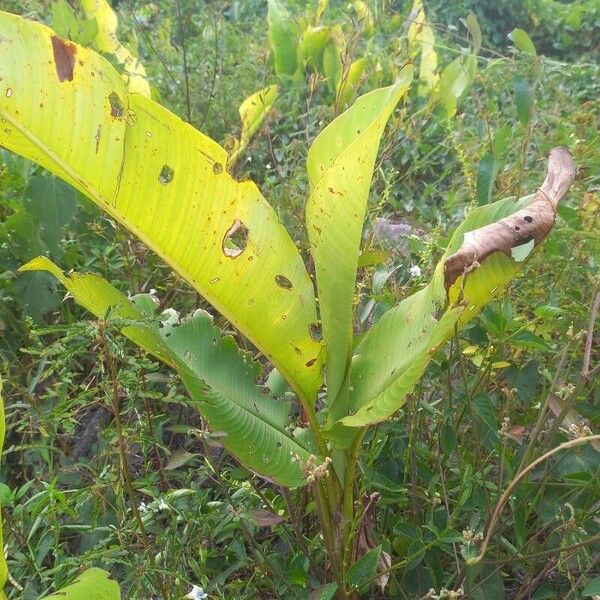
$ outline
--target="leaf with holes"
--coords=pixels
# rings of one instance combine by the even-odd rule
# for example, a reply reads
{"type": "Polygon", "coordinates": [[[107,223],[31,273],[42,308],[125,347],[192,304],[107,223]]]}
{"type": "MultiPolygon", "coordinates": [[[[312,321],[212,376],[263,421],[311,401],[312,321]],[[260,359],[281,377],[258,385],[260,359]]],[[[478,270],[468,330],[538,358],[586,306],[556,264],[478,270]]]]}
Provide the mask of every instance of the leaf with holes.
{"type": "Polygon", "coordinates": [[[470,212],[454,233],[427,287],[406,299],[386,313],[364,337],[354,352],[349,375],[349,394],[346,405],[336,408],[336,414],[345,409],[348,415],[340,419],[345,426],[360,427],[382,421],[399,409],[424,372],[434,351],[452,336],[455,326],[462,326],[478,314],[491,299],[501,293],[516,275],[522,272],[526,260],[514,260],[513,251],[527,244],[532,245],[526,259],[537,249],[553,226],[558,202],[569,188],[576,173],[569,152],[560,148],[551,151],[546,180],[535,195],[525,197],[516,202],[510,198],[478,207],[470,212]]]}
{"type": "Polygon", "coordinates": [[[109,573],[99,568],[90,568],[77,576],[74,582],[51,595],[44,597],[44,600],[120,600],[121,596],[117,582],[111,579],[109,573]]]}
{"type": "Polygon", "coordinates": [[[312,283],[296,246],[254,183],[235,181],[224,169],[228,155],[221,146],[143,95],[129,93],[119,73],[100,55],[57,37],[48,27],[5,13],[0,13],[1,42],[3,57],[0,89],[1,145],[42,165],[84,193],[155,251],[263,352],[290,382],[305,404],[311,403],[321,383],[321,344],[310,337],[310,325],[316,321],[316,308],[312,283]]]}
{"type": "Polygon", "coordinates": [[[312,190],[306,209],[306,220],[317,276],[323,335],[327,348],[327,380],[329,397],[333,400],[341,388],[352,347],[352,311],[363,221],[378,147],[386,123],[398,101],[408,90],[412,77],[412,67],[405,67],[395,85],[368,93],[358,99],[350,109],[338,117],[319,134],[309,151],[307,162],[308,175],[312,190]]]}
{"type": "Polygon", "coordinates": [[[299,461],[306,461],[312,452],[308,444],[287,431],[290,409],[289,403],[274,396],[268,388],[260,389],[255,382],[259,373],[258,366],[241,353],[231,336],[223,336],[205,311],[199,311],[191,318],[178,323],[165,323],[160,327],[151,321],[148,307],[154,303],[145,302],[146,296],[142,296],[137,305],[102,278],[91,274],[65,274],[46,257],[38,257],[20,269],[25,271],[43,270],[52,274],[61,282],[80,304],[99,318],[109,315],[125,321],[120,327],[124,335],[159,359],[177,370],[197,407],[214,430],[225,433],[220,442],[250,469],[282,485],[293,487],[304,483],[299,461]]]}

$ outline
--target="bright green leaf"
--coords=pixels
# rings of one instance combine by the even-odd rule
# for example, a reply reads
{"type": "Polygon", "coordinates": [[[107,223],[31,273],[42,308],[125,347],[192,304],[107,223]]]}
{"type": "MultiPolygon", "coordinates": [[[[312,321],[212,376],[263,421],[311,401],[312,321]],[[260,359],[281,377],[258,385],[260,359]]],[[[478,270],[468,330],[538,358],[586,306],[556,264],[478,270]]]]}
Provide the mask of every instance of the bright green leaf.
{"type": "MultiPolygon", "coordinates": [[[[455,325],[462,326],[478,314],[493,297],[499,295],[527,263],[512,260],[510,237],[505,235],[507,230],[514,231],[512,246],[520,246],[519,238],[534,237],[536,249],[552,227],[554,214],[548,214],[548,194],[556,204],[568,189],[575,175],[575,169],[569,154],[564,149],[555,150],[550,155],[549,173],[540,191],[536,195],[522,198],[516,202],[510,198],[479,207],[470,212],[452,236],[428,286],[404,300],[388,311],[362,339],[354,351],[349,376],[349,397],[341,395],[337,406],[331,408],[332,421],[346,414],[340,421],[345,426],[360,427],[382,421],[399,409],[425,370],[434,351],[453,335],[455,325]],[[481,252],[487,247],[489,254],[481,252]],[[541,229],[526,229],[535,226],[541,229]]],[[[338,442],[348,442],[336,432],[338,442]]]]}
{"type": "Polygon", "coordinates": [[[413,6],[408,18],[410,22],[407,35],[410,54],[413,60],[420,54],[419,69],[419,94],[423,96],[427,95],[436,85],[440,77],[437,72],[438,60],[435,48],[435,36],[432,28],[427,22],[423,5],[421,0],[414,0],[413,6]]]}
{"type": "Polygon", "coordinates": [[[468,30],[474,47],[475,54],[477,54],[481,48],[482,40],[482,35],[481,31],[476,15],[471,10],[464,21],[464,23],[468,30]]]}
{"type": "Polygon", "coordinates": [[[522,124],[527,125],[530,119],[533,106],[533,93],[531,88],[527,81],[520,75],[516,75],[513,81],[514,85],[515,101],[518,119],[522,124]]]}
{"type": "Polygon", "coordinates": [[[356,590],[368,583],[377,575],[377,569],[382,549],[381,545],[370,550],[349,567],[347,574],[347,580],[348,584],[351,588],[356,590]]]}
{"type": "Polygon", "coordinates": [[[361,82],[361,80],[366,64],[366,59],[360,58],[350,64],[347,73],[343,74],[338,84],[336,92],[336,104],[339,109],[343,109],[353,98],[361,82]]]}
{"type": "Polygon", "coordinates": [[[478,203],[479,205],[488,204],[490,201],[499,166],[499,161],[494,155],[488,154],[481,159],[478,166],[476,187],[477,191],[478,203]]]}
{"type": "Polygon", "coordinates": [[[438,82],[431,96],[431,104],[435,107],[440,107],[443,115],[449,118],[455,115],[459,100],[470,86],[474,80],[477,69],[477,61],[475,55],[468,55],[458,57],[448,64],[442,71],[438,82]]]}
{"type": "Polygon", "coordinates": [[[363,223],[375,159],[385,124],[400,98],[406,93],[412,78],[412,68],[408,67],[403,70],[397,83],[393,86],[377,90],[360,97],[351,108],[336,119],[321,132],[310,149],[307,161],[308,174],[312,190],[306,209],[306,220],[317,276],[324,339],[328,348],[327,365],[327,380],[330,397],[334,398],[341,387],[352,347],[352,310],[363,223]]]}
{"type": "Polygon", "coordinates": [[[110,574],[100,568],[90,568],[79,575],[72,584],[68,585],[55,593],[45,597],[44,600],[120,600],[121,596],[117,582],[110,579],[110,574]]]}
{"type": "Polygon", "coordinates": [[[277,0],[268,0],[268,35],[274,57],[275,71],[279,77],[286,76],[292,77],[296,73],[297,65],[297,49],[299,37],[299,30],[297,25],[287,9],[277,0]]]}
{"type": "Polygon", "coordinates": [[[509,38],[521,52],[534,56],[538,55],[537,54],[535,46],[529,36],[524,30],[519,28],[515,28],[512,32],[508,34],[509,38]]]}
{"type": "Polygon", "coordinates": [[[252,138],[257,132],[262,124],[266,116],[270,111],[278,96],[278,85],[271,85],[256,92],[244,100],[240,106],[239,113],[242,125],[241,135],[239,141],[236,140],[234,148],[230,154],[228,161],[228,169],[231,169],[252,138]]]}

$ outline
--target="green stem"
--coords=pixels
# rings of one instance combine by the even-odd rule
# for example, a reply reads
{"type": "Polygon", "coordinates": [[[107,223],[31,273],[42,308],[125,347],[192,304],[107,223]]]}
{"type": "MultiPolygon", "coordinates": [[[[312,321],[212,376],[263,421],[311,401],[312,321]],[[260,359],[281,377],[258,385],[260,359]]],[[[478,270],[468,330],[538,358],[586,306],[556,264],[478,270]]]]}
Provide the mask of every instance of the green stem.
{"type": "Polygon", "coordinates": [[[347,457],[342,498],[342,540],[344,544],[343,548],[342,565],[342,571],[343,591],[346,592],[346,573],[351,563],[354,537],[355,533],[354,522],[355,510],[354,493],[358,461],[363,439],[366,432],[366,428],[362,428],[357,433],[347,453],[347,457]]]}

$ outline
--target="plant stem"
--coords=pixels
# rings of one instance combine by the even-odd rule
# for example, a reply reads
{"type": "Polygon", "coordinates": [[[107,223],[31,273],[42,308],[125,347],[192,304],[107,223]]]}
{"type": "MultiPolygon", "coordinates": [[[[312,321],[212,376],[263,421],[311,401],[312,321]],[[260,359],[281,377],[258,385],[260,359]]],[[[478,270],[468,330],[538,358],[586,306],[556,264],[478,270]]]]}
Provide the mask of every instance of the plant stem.
{"type": "Polygon", "coordinates": [[[346,573],[351,564],[353,545],[355,530],[353,526],[355,513],[354,491],[358,461],[363,439],[366,432],[366,428],[362,428],[357,433],[350,448],[347,452],[346,459],[346,465],[343,490],[342,495],[342,530],[343,552],[341,564],[342,566],[342,573],[343,591],[346,592],[346,573]]]}

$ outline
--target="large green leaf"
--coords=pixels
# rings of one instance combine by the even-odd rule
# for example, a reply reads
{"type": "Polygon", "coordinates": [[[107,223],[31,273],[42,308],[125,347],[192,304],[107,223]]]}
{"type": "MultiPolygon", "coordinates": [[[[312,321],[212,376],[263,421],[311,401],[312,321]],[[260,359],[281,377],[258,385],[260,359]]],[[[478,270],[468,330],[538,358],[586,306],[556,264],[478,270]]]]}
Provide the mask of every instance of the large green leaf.
{"type": "Polygon", "coordinates": [[[412,77],[412,67],[405,67],[395,85],[373,91],[359,98],[351,108],[337,118],[320,133],[308,153],[307,168],[312,191],[306,207],[306,221],[316,270],[323,335],[327,349],[327,381],[329,398],[334,399],[341,387],[352,348],[352,320],[356,273],[364,218],[376,155],[385,125],[397,102],[408,90],[412,77]]]}
{"type": "Polygon", "coordinates": [[[365,336],[355,350],[349,374],[349,397],[340,399],[332,411],[333,415],[347,414],[339,421],[346,426],[359,427],[385,420],[401,407],[428,365],[432,353],[452,336],[455,326],[463,325],[477,315],[494,296],[500,295],[513,278],[522,272],[525,262],[540,244],[553,226],[557,203],[567,191],[575,175],[575,170],[568,151],[556,148],[550,155],[548,175],[541,189],[533,196],[524,197],[517,202],[510,198],[479,207],[470,212],[454,233],[427,287],[406,299],[386,313],[365,336]]]}
{"type": "Polygon", "coordinates": [[[228,155],[222,147],[143,95],[129,93],[118,73],[106,60],[94,52],[58,38],[45,26],[5,13],[0,13],[0,47],[2,54],[0,90],[0,144],[40,164],[86,194],[106,212],[129,229],[173,267],[265,354],[291,383],[305,403],[312,400],[321,384],[321,345],[310,337],[311,324],[317,321],[313,287],[298,250],[271,207],[251,181],[237,182],[224,170],[228,155]]]}
{"type": "Polygon", "coordinates": [[[90,568],[79,575],[73,583],[50,595],[45,597],[45,600],[120,600],[121,596],[117,582],[110,579],[110,574],[100,568],[90,568]]]}
{"type": "Polygon", "coordinates": [[[221,443],[249,468],[282,485],[297,486],[304,484],[299,460],[306,462],[310,453],[308,444],[289,432],[289,403],[273,395],[267,388],[261,389],[255,383],[259,373],[258,366],[241,353],[232,337],[222,335],[214,325],[211,316],[204,311],[199,311],[193,317],[174,324],[159,324],[150,320],[154,304],[145,296],[140,297],[137,305],[102,278],[91,274],[65,274],[47,258],[39,256],[20,270],[46,270],[58,278],[79,303],[99,318],[104,318],[108,314],[123,320],[122,331],[126,336],[144,349],[177,370],[200,411],[214,430],[225,433],[221,443]]]}
{"type": "Polygon", "coordinates": [[[291,77],[295,75],[297,68],[297,50],[300,32],[298,25],[293,19],[288,10],[277,0],[268,0],[268,35],[274,57],[275,71],[279,77],[291,77]]]}

